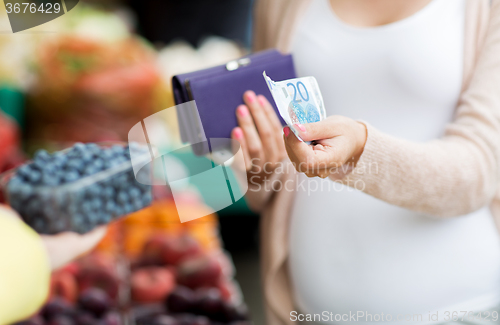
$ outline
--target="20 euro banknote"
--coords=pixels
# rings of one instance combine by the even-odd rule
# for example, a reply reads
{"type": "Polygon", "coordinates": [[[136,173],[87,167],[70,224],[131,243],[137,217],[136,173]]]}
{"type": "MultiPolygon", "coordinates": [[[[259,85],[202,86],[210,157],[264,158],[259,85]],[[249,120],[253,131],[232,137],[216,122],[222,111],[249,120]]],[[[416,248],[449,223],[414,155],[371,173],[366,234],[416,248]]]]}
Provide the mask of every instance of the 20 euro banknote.
{"type": "Polygon", "coordinates": [[[294,125],[297,124],[304,124],[318,122],[326,118],[326,113],[324,107],[323,99],[317,82],[314,77],[307,77],[297,78],[280,81],[274,81],[268,77],[264,70],[263,75],[265,79],[282,118],[299,139],[302,141],[294,125]]]}

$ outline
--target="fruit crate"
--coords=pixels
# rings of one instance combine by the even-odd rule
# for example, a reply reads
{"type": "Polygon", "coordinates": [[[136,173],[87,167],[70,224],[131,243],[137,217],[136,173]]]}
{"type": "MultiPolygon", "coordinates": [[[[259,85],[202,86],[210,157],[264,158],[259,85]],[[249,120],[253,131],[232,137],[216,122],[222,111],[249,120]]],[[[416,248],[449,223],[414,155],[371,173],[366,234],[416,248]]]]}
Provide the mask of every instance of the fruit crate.
{"type": "MultiPolygon", "coordinates": [[[[233,279],[235,271],[230,255],[223,250],[218,231],[218,219],[214,213],[202,218],[183,223],[179,221],[176,206],[171,198],[163,198],[155,201],[152,206],[130,215],[114,225],[107,238],[102,241],[97,250],[104,252],[113,251],[119,242],[130,263],[130,307],[129,314],[130,323],[140,325],[189,324],[248,324],[248,313],[239,286],[233,279]],[[114,240],[121,236],[121,241],[114,240]]],[[[199,202],[191,200],[183,204],[189,204],[194,213],[209,212],[208,208],[199,202]]]]}

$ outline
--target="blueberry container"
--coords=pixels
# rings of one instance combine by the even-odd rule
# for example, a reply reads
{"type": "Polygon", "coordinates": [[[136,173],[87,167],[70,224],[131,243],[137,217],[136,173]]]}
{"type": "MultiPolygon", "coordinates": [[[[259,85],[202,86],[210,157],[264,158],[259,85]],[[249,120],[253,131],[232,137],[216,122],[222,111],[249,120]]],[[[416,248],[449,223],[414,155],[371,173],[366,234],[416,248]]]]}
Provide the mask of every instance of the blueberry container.
{"type": "Polygon", "coordinates": [[[151,204],[152,198],[149,164],[145,163],[140,174],[135,175],[130,157],[132,153],[135,160],[142,156],[146,163],[150,159],[149,148],[136,144],[111,143],[83,144],[79,143],[70,148],[50,154],[45,151],[39,151],[33,160],[17,168],[0,175],[0,183],[10,206],[18,212],[26,223],[40,234],[54,234],[67,231],[86,233],[98,226],[106,224],[120,217],[139,210],[151,204]]]}

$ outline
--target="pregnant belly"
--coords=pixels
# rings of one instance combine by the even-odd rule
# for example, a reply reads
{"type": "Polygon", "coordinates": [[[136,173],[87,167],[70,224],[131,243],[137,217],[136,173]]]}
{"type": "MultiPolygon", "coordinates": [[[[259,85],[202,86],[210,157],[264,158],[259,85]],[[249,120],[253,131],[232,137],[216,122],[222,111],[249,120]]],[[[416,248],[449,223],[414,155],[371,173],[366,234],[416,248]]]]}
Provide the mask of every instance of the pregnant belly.
{"type": "Polygon", "coordinates": [[[336,315],[359,311],[376,314],[404,315],[422,313],[425,321],[430,312],[443,311],[452,306],[463,308],[488,308],[499,302],[500,296],[500,242],[490,211],[486,208],[466,216],[448,219],[437,219],[390,205],[360,192],[338,185],[335,189],[308,192],[306,187],[298,192],[293,208],[290,235],[290,255],[289,264],[297,307],[304,312],[311,313],[331,312],[336,315]]]}

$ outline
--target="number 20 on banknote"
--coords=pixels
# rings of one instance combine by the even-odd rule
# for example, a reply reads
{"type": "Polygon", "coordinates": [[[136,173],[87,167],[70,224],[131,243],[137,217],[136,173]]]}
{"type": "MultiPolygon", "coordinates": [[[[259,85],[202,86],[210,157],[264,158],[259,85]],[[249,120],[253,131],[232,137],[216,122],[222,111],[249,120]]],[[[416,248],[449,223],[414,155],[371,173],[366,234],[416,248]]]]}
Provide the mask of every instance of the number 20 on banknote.
{"type": "Polygon", "coordinates": [[[326,117],[323,100],[317,81],[314,77],[309,77],[297,78],[275,82],[268,77],[264,71],[263,75],[279,110],[280,114],[289,127],[295,132],[294,124],[302,124],[318,122],[322,120],[326,117]]]}

